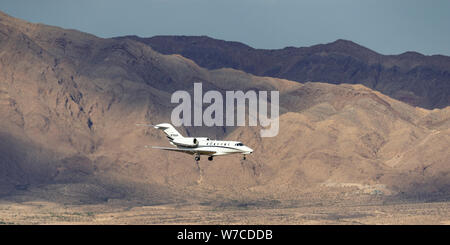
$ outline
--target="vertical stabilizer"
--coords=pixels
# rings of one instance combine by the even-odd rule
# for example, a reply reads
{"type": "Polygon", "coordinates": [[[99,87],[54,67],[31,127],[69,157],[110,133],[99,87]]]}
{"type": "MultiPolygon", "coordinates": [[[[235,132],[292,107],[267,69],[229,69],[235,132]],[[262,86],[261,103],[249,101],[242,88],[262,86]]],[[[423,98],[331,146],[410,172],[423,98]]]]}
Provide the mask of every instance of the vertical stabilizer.
{"type": "Polygon", "coordinates": [[[169,139],[182,138],[184,137],[170,124],[166,123],[162,123],[162,124],[155,125],[154,128],[163,130],[163,131],[169,139]]]}

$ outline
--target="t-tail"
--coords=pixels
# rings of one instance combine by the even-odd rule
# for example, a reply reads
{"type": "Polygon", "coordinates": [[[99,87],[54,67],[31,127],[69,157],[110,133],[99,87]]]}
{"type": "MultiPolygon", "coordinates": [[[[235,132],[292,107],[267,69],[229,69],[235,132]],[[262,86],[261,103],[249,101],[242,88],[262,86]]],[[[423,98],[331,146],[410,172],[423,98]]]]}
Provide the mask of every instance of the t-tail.
{"type": "Polygon", "coordinates": [[[174,145],[178,147],[190,148],[194,148],[198,147],[199,143],[199,142],[196,138],[190,137],[183,137],[171,124],[167,123],[164,123],[156,125],[155,124],[154,128],[163,130],[169,140],[170,144],[174,145]]]}
{"type": "Polygon", "coordinates": [[[163,131],[166,135],[169,140],[172,141],[177,138],[184,138],[171,124],[165,123],[161,123],[163,124],[154,125],[154,128],[163,130],[163,131]]]}

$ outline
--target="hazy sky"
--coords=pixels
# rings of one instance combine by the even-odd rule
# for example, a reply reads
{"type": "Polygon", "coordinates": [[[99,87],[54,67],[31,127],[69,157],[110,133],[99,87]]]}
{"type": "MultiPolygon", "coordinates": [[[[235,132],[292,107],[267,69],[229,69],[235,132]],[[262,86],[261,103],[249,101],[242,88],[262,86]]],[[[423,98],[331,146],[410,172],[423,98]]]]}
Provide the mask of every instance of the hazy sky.
{"type": "Polygon", "coordinates": [[[345,39],[353,41],[383,54],[398,54],[407,51],[415,51],[425,54],[439,54],[450,55],[450,0],[313,0],[309,1],[291,0],[75,0],[0,0],[0,10],[10,15],[30,21],[70,28],[94,34],[101,37],[109,37],[127,35],[137,35],[143,37],[158,35],[205,35],[220,39],[243,42],[253,47],[271,49],[292,46],[298,47],[331,42],[337,39],[345,39]]]}

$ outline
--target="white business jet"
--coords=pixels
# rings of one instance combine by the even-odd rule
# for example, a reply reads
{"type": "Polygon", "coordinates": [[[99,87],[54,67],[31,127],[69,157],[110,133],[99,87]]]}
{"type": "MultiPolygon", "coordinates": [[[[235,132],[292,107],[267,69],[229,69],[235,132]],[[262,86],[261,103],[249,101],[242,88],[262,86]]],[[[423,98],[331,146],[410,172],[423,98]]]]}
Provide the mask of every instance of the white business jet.
{"type": "Polygon", "coordinates": [[[219,156],[233,154],[243,154],[243,160],[245,160],[247,155],[252,153],[254,151],[252,149],[240,142],[236,141],[222,141],[212,140],[206,137],[183,137],[171,124],[165,123],[156,125],[142,124],[136,124],[142,126],[151,126],[157,129],[162,129],[169,141],[173,145],[177,147],[175,148],[159,147],[155,146],[151,148],[170,151],[174,151],[181,152],[193,155],[198,163],[200,159],[200,155],[207,155],[209,161],[212,161],[214,156],[219,156]]]}

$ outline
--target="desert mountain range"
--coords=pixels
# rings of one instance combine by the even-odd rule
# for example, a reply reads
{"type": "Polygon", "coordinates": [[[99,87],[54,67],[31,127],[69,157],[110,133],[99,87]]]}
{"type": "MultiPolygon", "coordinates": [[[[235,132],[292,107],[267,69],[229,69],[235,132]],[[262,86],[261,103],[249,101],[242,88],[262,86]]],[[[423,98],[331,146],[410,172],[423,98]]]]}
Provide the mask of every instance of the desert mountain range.
{"type": "Polygon", "coordinates": [[[351,198],[353,194],[369,198],[413,198],[423,200],[448,200],[450,192],[450,126],[449,57],[441,56],[428,57],[413,53],[396,56],[383,56],[348,41],[342,41],[305,48],[289,48],[273,51],[255,50],[241,44],[213,40],[208,38],[158,37],[142,40],[138,38],[101,38],[82,32],[23,21],[0,12],[0,198],[41,198],[62,203],[87,203],[128,201],[139,204],[179,202],[232,203],[236,200],[249,203],[286,202],[316,195],[338,195],[351,198]],[[260,138],[258,127],[192,127],[180,128],[183,134],[242,141],[256,151],[245,162],[238,156],[216,157],[212,163],[202,158],[199,169],[191,156],[148,149],[144,145],[169,146],[161,131],[150,128],[136,127],[136,123],[169,123],[171,111],[176,105],[170,103],[170,94],[179,89],[192,91],[194,82],[203,82],[203,90],[280,90],[280,133],[274,138],[260,138]]]}
{"type": "Polygon", "coordinates": [[[348,83],[353,84],[362,84],[369,88],[379,91],[391,97],[405,102],[411,105],[429,109],[438,108],[443,108],[450,105],[450,100],[448,94],[450,94],[450,57],[439,55],[427,56],[414,52],[408,52],[398,55],[382,55],[350,41],[340,40],[330,43],[298,48],[290,47],[275,50],[255,49],[239,42],[232,42],[214,39],[204,36],[157,36],[149,38],[141,38],[134,35],[121,38],[136,40],[151,46],[154,50],[163,54],[179,54],[194,61],[199,65],[208,69],[231,68],[241,70],[259,76],[267,76],[281,78],[301,82],[324,82],[334,84],[348,83]]]}

